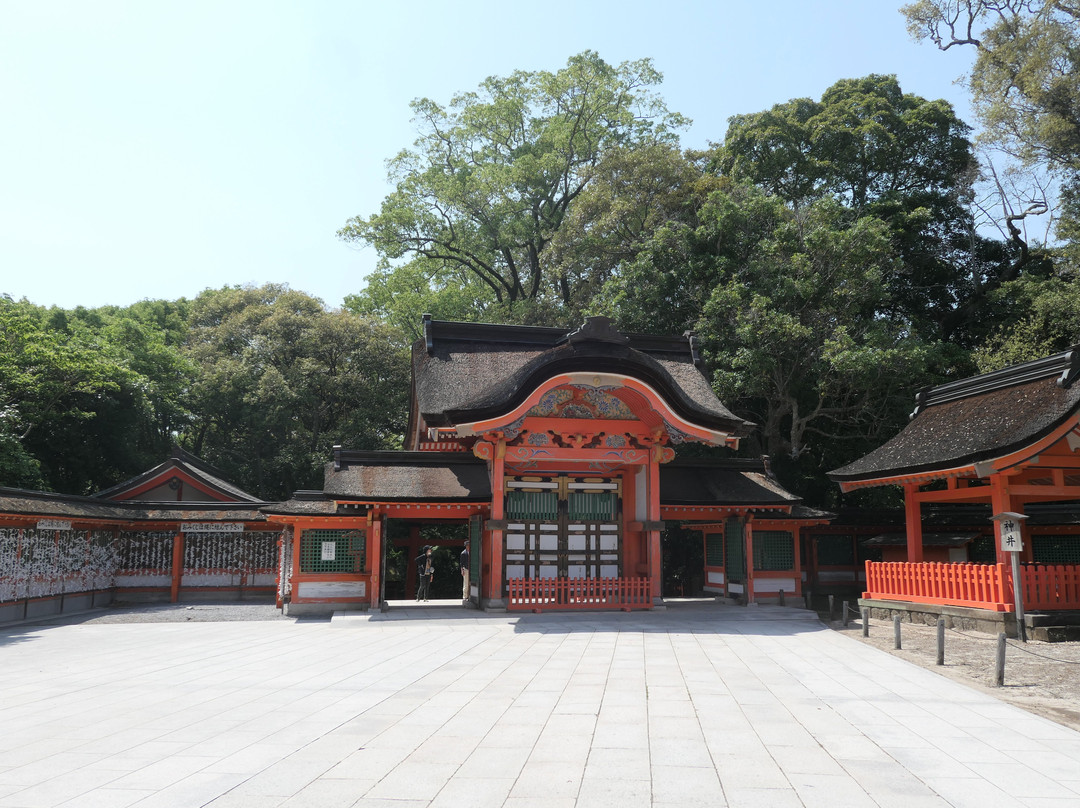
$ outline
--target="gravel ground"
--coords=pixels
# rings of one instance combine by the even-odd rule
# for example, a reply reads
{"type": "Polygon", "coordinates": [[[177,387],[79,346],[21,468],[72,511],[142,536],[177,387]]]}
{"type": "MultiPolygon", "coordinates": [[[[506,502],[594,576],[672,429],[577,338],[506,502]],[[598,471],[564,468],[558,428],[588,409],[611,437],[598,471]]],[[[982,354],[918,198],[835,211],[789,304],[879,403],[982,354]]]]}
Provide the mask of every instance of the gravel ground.
{"type": "Polygon", "coordinates": [[[913,663],[989,693],[1005,701],[1080,731],[1080,643],[1055,643],[1007,641],[1004,687],[992,686],[997,640],[996,635],[945,629],[945,665],[936,666],[936,627],[902,622],[901,638],[902,650],[895,650],[892,623],[871,620],[869,638],[863,638],[861,621],[852,621],[846,630],[838,620],[830,624],[833,629],[913,663]]]}

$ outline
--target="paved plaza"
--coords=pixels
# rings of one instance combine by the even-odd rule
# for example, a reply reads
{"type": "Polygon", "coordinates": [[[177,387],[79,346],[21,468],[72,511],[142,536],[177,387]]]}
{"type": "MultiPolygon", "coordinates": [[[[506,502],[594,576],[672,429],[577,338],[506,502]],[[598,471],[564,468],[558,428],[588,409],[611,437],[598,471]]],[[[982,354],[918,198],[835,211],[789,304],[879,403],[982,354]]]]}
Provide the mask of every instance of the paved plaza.
{"type": "Polygon", "coordinates": [[[793,609],[680,603],[654,613],[485,615],[461,610],[402,610],[383,615],[318,621],[102,623],[25,626],[0,630],[0,806],[287,808],[407,808],[429,806],[462,808],[675,807],[750,808],[898,806],[904,808],[1080,807],[1080,734],[823,628],[811,613],[793,609]]]}

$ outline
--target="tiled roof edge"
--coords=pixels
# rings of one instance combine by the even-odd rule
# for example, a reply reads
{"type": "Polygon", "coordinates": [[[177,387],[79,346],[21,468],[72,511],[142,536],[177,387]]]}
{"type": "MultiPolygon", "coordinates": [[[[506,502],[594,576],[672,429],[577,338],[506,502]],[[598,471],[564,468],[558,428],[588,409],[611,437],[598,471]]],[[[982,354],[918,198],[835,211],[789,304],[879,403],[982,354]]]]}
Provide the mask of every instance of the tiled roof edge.
{"type": "Polygon", "coordinates": [[[913,418],[928,407],[1016,386],[1041,379],[1058,376],[1057,387],[1068,388],[1080,375],[1080,344],[1060,353],[979,375],[920,390],[916,395],[916,407],[909,417],[913,418]]]}

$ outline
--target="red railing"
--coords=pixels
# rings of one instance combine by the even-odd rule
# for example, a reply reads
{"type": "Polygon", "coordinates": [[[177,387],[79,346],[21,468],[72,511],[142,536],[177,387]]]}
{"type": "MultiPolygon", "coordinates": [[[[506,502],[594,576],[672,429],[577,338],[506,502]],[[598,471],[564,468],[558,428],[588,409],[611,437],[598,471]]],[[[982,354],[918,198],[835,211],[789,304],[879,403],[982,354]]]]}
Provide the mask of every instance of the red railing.
{"type": "Polygon", "coordinates": [[[532,579],[512,578],[507,581],[509,609],[524,610],[556,609],[561,610],[577,609],[584,610],[609,609],[650,609],[652,605],[650,579],[645,577],[635,578],[552,578],[532,579]]]}
{"type": "Polygon", "coordinates": [[[1023,585],[1023,602],[1025,610],[1047,610],[1080,609],[1080,565],[1046,565],[1030,564],[1021,567],[1021,578],[1023,585]]]}
{"type": "Polygon", "coordinates": [[[866,589],[863,598],[895,600],[919,603],[965,606],[1001,611],[1014,611],[1010,579],[1003,564],[946,563],[931,562],[867,562],[866,563],[866,589]]]}

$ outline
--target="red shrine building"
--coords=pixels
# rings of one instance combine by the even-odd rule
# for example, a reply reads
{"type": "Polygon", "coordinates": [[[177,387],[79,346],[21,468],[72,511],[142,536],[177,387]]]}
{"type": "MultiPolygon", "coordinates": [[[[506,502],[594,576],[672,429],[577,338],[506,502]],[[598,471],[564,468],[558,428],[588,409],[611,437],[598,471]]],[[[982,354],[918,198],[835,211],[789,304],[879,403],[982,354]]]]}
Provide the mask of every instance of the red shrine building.
{"type": "Polygon", "coordinates": [[[866,456],[829,474],[846,491],[881,485],[902,486],[905,500],[905,537],[881,562],[866,561],[865,605],[914,609],[913,603],[941,608],[958,607],[1007,614],[1014,612],[1018,588],[1023,609],[1050,613],[1080,609],[1080,542],[1076,517],[1080,486],[1080,347],[1055,355],[921,391],[909,423],[897,436],[866,456]],[[924,532],[929,510],[949,506],[982,511],[982,518],[969,517],[965,530],[924,532]],[[971,548],[984,534],[992,543],[986,563],[969,563],[971,548]],[[1018,513],[1018,536],[1004,535],[992,516],[1018,513]],[[1012,573],[1009,544],[1019,553],[1018,577],[1012,573]]]}
{"type": "MultiPolygon", "coordinates": [[[[678,457],[680,448],[691,443],[735,449],[753,425],[731,413],[716,397],[703,373],[693,337],[624,336],[604,317],[593,317],[577,330],[448,322],[424,318],[423,337],[413,347],[411,408],[404,452],[358,452],[336,447],[322,492],[303,492],[271,513],[293,527],[287,543],[288,597],[293,612],[348,604],[374,608],[383,601],[387,522],[466,524],[471,566],[470,600],[481,609],[652,608],[661,598],[661,533],[670,521],[701,529],[706,547],[705,589],[754,600],[801,593],[798,530],[826,516],[803,507],[771,477],[763,460],[698,460],[678,457]],[[331,559],[357,552],[343,537],[347,531],[364,547],[362,570],[331,559]]],[[[409,558],[419,553],[423,542],[414,529],[406,543],[409,558]]]]}
{"type": "Polygon", "coordinates": [[[411,561],[426,543],[470,553],[469,604],[482,609],[650,609],[662,602],[662,533],[676,525],[700,532],[705,562],[696,588],[749,601],[779,601],[802,594],[800,530],[826,522],[828,515],[804,507],[771,476],[765,460],[729,457],[754,426],[733,414],[714,396],[692,338],[621,334],[606,317],[589,318],[578,330],[437,321],[425,316],[422,337],[413,347],[409,423],[404,450],[371,452],[335,446],[321,490],[297,492],[288,502],[264,503],[230,485],[197,458],[181,453],[155,469],[88,499],[0,489],[0,610],[21,598],[27,614],[33,601],[72,597],[82,584],[47,559],[61,559],[76,569],[93,555],[93,590],[175,600],[215,594],[274,595],[290,614],[386,608],[392,597],[411,599],[416,577],[411,561]],[[693,445],[719,448],[705,459],[684,451],[693,445]],[[30,570],[22,561],[29,546],[38,566],[30,570]],[[7,566],[20,584],[3,589],[7,566]],[[259,541],[257,552],[246,547],[247,536],[259,541]]]}

